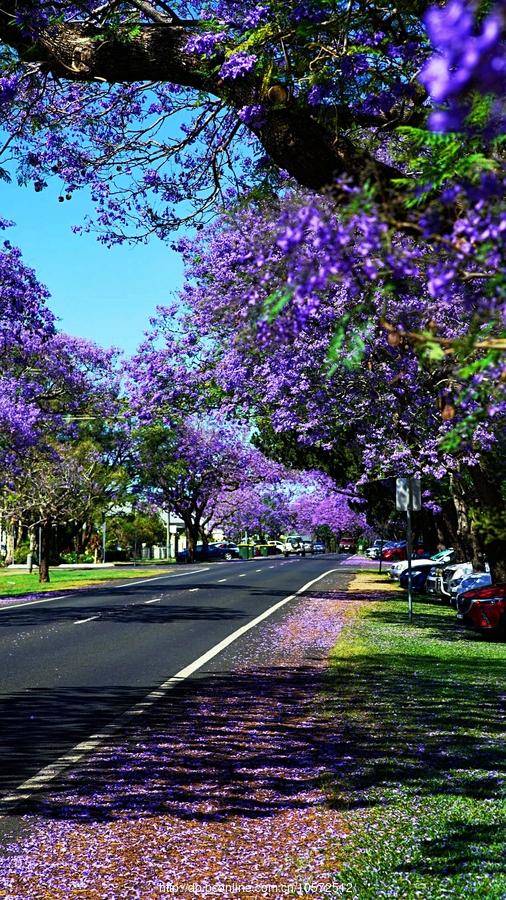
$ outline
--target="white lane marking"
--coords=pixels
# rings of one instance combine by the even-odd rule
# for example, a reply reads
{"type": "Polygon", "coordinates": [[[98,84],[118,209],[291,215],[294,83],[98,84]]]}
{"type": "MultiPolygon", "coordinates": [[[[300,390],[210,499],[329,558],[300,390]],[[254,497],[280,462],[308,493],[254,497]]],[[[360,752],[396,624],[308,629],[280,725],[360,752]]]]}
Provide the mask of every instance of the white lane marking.
{"type": "Polygon", "coordinates": [[[219,578],[218,583],[222,583],[227,581],[227,578],[222,578],[224,579],[220,579],[219,578]]]}
{"type": "Polygon", "coordinates": [[[99,614],[95,616],[89,617],[85,619],[75,621],[74,624],[82,624],[90,621],[95,620],[99,618],[99,614]]]}
{"type": "Polygon", "coordinates": [[[1,607],[0,612],[8,609],[19,608],[27,606],[41,603],[45,603],[49,602],[53,600],[62,599],[66,598],[69,595],[59,595],[55,597],[53,596],[47,599],[40,600],[34,601],[29,601],[22,603],[14,604],[7,604],[1,607]]]}
{"type": "Polygon", "coordinates": [[[174,575],[167,575],[157,576],[141,580],[133,580],[133,579],[126,584],[120,585],[113,585],[114,588],[117,589],[128,587],[132,585],[142,584],[162,579],[172,578],[183,577],[187,575],[198,574],[201,572],[205,572],[209,571],[209,567],[206,567],[179,573],[174,575]]]}
{"type": "Polygon", "coordinates": [[[270,565],[269,568],[271,569],[275,568],[275,565],[270,565]]]}
{"type": "Polygon", "coordinates": [[[63,755],[16,788],[14,792],[0,799],[0,805],[8,809],[0,815],[0,820],[10,814],[10,808],[21,800],[29,799],[33,791],[44,788],[48,783],[56,778],[64,771],[77,763],[91,751],[95,750],[108,739],[123,728],[127,720],[144,713],[173,688],[188,678],[230,645],[286,604],[307,590],[313,585],[327,576],[343,569],[334,568],[325,572],[304,585],[294,593],[278,602],[247,624],[242,626],[151,692],[141,701],[123,713],[97,733],[92,735],[86,740],[76,745],[67,753],[63,755]]]}
{"type": "Polygon", "coordinates": [[[258,569],[256,569],[255,572],[260,572],[263,570],[260,568],[258,569]]]}
{"type": "Polygon", "coordinates": [[[199,588],[193,588],[189,589],[189,592],[194,592],[199,591],[199,588]]]}
{"type": "Polygon", "coordinates": [[[160,602],[161,598],[156,598],[152,599],[145,601],[145,604],[151,604],[156,602],[160,602]]]}
{"type": "MultiPolygon", "coordinates": [[[[172,575],[163,575],[141,580],[141,581],[133,579],[120,585],[112,585],[101,583],[94,585],[89,589],[105,587],[110,587],[114,589],[126,588],[132,585],[142,584],[157,580],[181,577],[186,575],[197,574],[209,571],[209,567],[193,570],[172,575]]],[[[54,600],[63,599],[70,599],[75,596],[79,596],[78,591],[74,594],[69,594],[54,596],[44,599],[33,601],[28,601],[16,604],[7,604],[0,608],[0,612],[7,610],[25,607],[27,606],[50,602],[54,600]]]]}
{"type": "Polygon", "coordinates": [[[246,574],[248,573],[244,573],[242,574],[241,574],[237,577],[246,577],[246,574]]]}

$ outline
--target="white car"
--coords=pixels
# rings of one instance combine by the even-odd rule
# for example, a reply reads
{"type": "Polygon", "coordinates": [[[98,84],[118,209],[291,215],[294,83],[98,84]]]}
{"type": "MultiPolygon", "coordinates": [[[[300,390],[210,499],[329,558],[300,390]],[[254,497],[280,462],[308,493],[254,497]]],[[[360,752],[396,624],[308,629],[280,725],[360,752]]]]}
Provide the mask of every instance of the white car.
{"type": "MultiPolygon", "coordinates": [[[[447,550],[442,551],[428,559],[420,559],[412,560],[411,564],[413,570],[419,570],[427,567],[432,568],[436,562],[442,565],[448,564],[453,557],[454,551],[452,547],[447,550]]],[[[389,574],[393,580],[399,580],[403,572],[407,570],[408,566],[407,560],[396,562],[390,569],[389,574]]]]}
{"type": "Polygon", "coordinates": [[[308,553],[313,553],[311,537],[295,534],[290,534],[282,544],[281,550],[285,557],[285,558],[292,554],[300,556],[304,556],[308,553]]]}

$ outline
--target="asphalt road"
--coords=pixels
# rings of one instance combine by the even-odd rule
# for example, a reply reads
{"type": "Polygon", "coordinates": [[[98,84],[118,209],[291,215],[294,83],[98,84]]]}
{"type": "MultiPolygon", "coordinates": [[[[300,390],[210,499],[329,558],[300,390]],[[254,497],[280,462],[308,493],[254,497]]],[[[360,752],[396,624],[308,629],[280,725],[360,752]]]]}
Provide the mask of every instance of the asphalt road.
{"type": "Polygon", "coordinates": [[[153,690],[248,622],[322,573],[339,565],[340,557],[327,555],[302,559],[277,557],[246,561],[223,562],[118,586],[113,584],[66,597],[3,607],[0,611],[0,649],[1,671],[0,713],[0,801],[36,773],[145,698],[153,690]]]}

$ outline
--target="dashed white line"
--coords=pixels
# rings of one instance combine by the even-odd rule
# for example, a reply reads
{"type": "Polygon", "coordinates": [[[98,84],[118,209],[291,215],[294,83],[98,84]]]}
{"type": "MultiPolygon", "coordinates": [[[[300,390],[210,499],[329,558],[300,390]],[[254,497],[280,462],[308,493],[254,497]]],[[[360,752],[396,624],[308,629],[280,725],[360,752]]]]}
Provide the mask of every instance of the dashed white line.
{"type": "Polygon", "coordinates": [[[95,620],[99,618],[99,614],[95,616],[89,617],[85,619],[75,621],[74,624],[82,624],[90,621],[95,620]]]}
{"type": "Polygon", "coordinates": [[[219,578],[218,583],[222,583],[227,581],[228,579],[226,578],[222,578],[224,579],[220,579],[219,578]]]}
{"type": "Polygon", "coordinates": [[[152,599],[145,601],[145,604],[151,604],[156,602],[160,602],[161,598],[156,598],[152,599]]]}
{"type": "Polygon", "coordinates": [[[260,568],[258,569],[256,569],[255,572],[260,572],[263,570],[260,568]]]}
{"type": "Polygon", "coordinates": [[[193,588],[189,589],[189,592],[194,592],[199,591],[199,588],[193,588]]]}
{"type": "MultiPolygon", "coordinates": [[[[108,582],[98,584],[91,586],[91,590],[104,588],[119,589],[129,587],[133,585],[142,584],[162,579],[166,579],[186,576],[190,574],[198,574],[209,571],[209,567],[205,567],[187,572],[187,571],[171,575],[154,576],[143,580],[136,580],[132,579],[125,583],[118,585],[112,585],[108,582]]],[[[49,602],[60,599],[71,599],[79,596],[79,591],[69,594],[59,595],[39,600],[8,604],[0,608],[0,613],[6,610],[16,609],[32,605],[36,605],[49,602]]]]}
{"type": "Polygon", "coordinates": [[[242,574],[241,574],[237,577],[246,577],[246,574],[248,573],[244,573],[242,574]]]}

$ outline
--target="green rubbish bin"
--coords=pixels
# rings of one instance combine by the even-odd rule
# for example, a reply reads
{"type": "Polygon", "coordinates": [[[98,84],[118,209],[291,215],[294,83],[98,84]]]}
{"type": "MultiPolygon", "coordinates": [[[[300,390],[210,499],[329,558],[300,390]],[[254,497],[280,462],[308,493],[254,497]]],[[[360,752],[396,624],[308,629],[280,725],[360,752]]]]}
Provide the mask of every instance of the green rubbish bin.
{"type": "Polygon", "coordinates": [[[242,559],[248,559],[253,556],[254,548],[249,545],[245,544],[239,544],[238,546],[240,555],[242,559]]]}
{"type": "Polygon", "coordinates": [[[265,557],[269,555],[269,547],[266,545],[261,545],[260,548],[260,555],[263,557],[265,557]]]}

